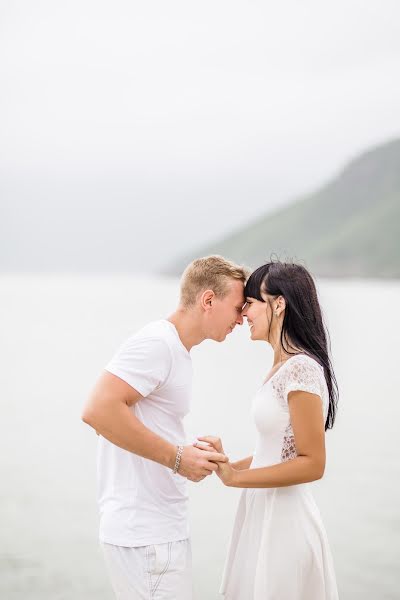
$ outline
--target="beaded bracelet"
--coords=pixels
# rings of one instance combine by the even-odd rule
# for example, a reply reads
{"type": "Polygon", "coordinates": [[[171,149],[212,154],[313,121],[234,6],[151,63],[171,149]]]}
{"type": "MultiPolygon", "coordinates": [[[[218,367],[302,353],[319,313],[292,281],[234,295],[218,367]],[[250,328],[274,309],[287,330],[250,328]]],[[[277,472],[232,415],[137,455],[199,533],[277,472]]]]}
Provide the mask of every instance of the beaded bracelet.
{"type": "Polygon", "coordinates": [[[175,464],[173,471],[174,474],[176,474],[179,468],[183,451],[184,447],[181,445],[179,445],[176,457],[175,464]]]}

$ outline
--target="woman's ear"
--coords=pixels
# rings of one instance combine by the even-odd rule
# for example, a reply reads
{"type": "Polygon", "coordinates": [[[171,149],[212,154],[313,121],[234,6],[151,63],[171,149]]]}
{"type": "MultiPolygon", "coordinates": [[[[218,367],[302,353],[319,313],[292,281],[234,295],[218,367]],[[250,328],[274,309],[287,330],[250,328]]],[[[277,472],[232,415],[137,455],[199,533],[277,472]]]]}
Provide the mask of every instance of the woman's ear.
{"type": "Polygon", "coordinates": [[[284,297],[282,296],[278,296],[274,301],[273,303],[274,307],[274,312],[275,316],[279,317],[284,311],[286,307],[286,301],[284,297]]]}

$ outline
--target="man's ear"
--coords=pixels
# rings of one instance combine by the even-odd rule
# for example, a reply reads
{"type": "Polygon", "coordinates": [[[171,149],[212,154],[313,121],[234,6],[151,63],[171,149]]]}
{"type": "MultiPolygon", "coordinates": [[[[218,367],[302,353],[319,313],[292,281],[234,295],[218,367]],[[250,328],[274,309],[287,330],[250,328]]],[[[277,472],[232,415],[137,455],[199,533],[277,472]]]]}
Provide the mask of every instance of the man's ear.
{"type": "Polygon", "coordinates": [[[213,291],[211,290],[205,290],[202,294],[200,299],[201,307],[206,311],[210,310],[215,299],[215,295],[213,291]]]}

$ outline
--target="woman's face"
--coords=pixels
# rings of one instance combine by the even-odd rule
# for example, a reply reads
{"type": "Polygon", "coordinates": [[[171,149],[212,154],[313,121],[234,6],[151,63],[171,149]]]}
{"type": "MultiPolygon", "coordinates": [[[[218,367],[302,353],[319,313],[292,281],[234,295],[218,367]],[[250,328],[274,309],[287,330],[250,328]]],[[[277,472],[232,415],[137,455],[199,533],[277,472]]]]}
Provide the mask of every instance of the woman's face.
{"type": "Polygon", "coordinates": [[[252,340],[263,340],[268,341],[268,334],[270,327],[270,321],[272,314],[270,303],[267,301],[263,302],[247,296],[246,303],[242,311],[242,316],[247,318],[247,321],[250,328],[250,335],[252,340]]]}

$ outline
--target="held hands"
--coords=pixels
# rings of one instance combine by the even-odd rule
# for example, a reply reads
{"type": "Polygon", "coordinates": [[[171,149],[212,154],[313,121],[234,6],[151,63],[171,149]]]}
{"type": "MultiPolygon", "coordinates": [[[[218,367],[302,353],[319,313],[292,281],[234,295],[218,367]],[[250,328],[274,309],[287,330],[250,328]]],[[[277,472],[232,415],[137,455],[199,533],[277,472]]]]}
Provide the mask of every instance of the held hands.
{"type": "Polygon", "coordinates": [[[212,474],[213,471],[218,471],[220,464],[226,463],[229,459],[221,452],[216,451],[212,446],[206,448],[191,446],[192,445],[184,447],[178,471],[180,475],[194,482],[198,482],[202,480],[207,476],[212,474]]]}
{"type": "Polygon", "coordinates": [[[221,480],[226,486],[230,486],[234,485],[236,471],[229,462],[228,458],[225,456],[221,440],[219,438],[212,436],[207,436],[203,437],[199,437],[197,442],[194,445],[197,447],[203,447],[198,442],[206,443],[215,454],[213,460],[217,461],[217,466],[216,473],[221,480]],[[226,460],[221,462],[217,457],[221,455],[224,456],[226,460]]]}

